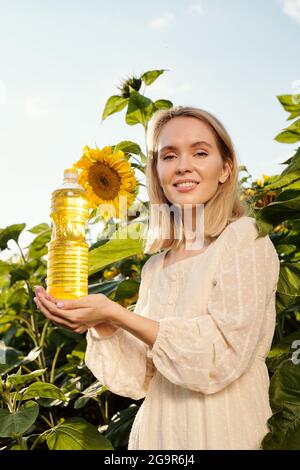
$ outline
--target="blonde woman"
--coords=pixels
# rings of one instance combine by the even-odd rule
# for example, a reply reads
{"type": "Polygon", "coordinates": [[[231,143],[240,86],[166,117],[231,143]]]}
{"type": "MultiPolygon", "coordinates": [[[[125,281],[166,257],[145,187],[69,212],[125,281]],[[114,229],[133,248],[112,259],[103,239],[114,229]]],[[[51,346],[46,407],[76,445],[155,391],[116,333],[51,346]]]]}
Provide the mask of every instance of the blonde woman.
{"type": "Polygon", "coordinates": [[[265,360],[270,349],[275,325],[275,295],[279,273],[279,259],[269,236],[259,237],[255,219],[249,215],[239,196],[237,159],[230,136],[216,117],[201,109],[180,106],[157,112],[152,118],[147,135],[148,157],[146,177],[150,203],[149,231],[144,251],[152,255],[143,266],[139,296],[135,311],[131,312],[100,294],[87,296],[77,300],[60,302],[48,296],[41,287],[36,290],[36,302],[41,311],[54,322],[79,332],[84,332],[88,328],[85,362],[97,379],[114,393],[137,400],[145,398],[134,420],[129,439],[128,449],[198,449],[259,449],[262,439],[268,431],[267,420],[272,414],[268,399],[269,378],[265,360]]]}

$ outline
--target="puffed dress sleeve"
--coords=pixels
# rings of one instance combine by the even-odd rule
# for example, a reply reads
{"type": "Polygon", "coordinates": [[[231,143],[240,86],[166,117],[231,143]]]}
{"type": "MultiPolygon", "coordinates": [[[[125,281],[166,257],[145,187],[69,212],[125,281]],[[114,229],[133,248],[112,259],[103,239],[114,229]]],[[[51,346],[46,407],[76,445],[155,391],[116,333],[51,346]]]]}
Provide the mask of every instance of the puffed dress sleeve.
{"type": "MultiPolygon", "coordinates": [[[[97,379],[112,392],[118,395],[129,397],[135,400],[145,397],[151,377],[151,369],[146,352],[146,344],[122,328],[118,328],[111,336],[100,336],[94,328],[90,328],[86,333],[87,347],[85,355],[85,363],[97,379]]],[[[141,273],[141,280],[138,300],[135,306],[134,313],[141,314],[147,299],[150,279],[147,271],[151,258],[149,258],[143,266],[141,273]]]]}
{"type": "MultiPolygon", "coordinates": [[[[250,367],[256,353],[256,349],[263,334],[266,306],[276,294],[280,263],[275,249],[268,235],[259,238],[255,219],[247,217],[246,221],[228,226],[228,232],[222,242],[213,284],[206,311],[197,317],[187,319],[169,316],[159,320],[159,328],[157,336],[149,355],[158,371],[171,382],[182,387],[207,394],[212,394],[221,390],[237,379],[250,367]]],[[[185,304],[189,309],[189,300],[185,304]]]]}

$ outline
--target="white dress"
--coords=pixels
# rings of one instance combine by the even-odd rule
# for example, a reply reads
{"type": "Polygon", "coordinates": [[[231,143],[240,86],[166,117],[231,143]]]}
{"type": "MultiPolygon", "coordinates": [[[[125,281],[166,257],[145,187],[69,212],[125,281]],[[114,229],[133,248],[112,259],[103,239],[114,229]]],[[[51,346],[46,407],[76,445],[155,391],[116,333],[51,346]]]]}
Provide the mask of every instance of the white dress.
{"type": "Polygon", "coordinates": [[[259,449],[261,441],[268,431],[267,420],[272,414],[268,397],[269,379],[265,359],[270,349],[275,326],[275,300],[280,264],[276,251],[268,235],[255,239],[258,235],[255,219],[245,216],[227,226],[216,240],[204,252],[163,267],[165,252],[152,255],[143,266],[139,296],[134,313],[159,321],[158,335],[152,349],[121,327],[112,336],[102,337],[92,327],[87,333],[86,365],[100,382],[114,393],[137,400],[145,397],[133,423],[129,439],[128,450],[146,449],[175,450],[259,449]]]}

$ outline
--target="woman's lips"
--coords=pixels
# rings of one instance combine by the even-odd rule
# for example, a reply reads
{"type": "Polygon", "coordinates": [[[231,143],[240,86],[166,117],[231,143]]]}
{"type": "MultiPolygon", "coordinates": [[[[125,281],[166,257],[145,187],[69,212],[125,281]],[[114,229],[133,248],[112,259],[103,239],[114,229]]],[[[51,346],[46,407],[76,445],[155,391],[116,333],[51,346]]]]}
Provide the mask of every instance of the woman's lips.
{"type": "Polygon", "coordinates": [[[190,186],[183,186],[177,185],[179,186],[174,186],[177,191],[185,193],[186,192],[192,191],[194,189],[198,186],[198,183],[194,184],[190,186]]]}

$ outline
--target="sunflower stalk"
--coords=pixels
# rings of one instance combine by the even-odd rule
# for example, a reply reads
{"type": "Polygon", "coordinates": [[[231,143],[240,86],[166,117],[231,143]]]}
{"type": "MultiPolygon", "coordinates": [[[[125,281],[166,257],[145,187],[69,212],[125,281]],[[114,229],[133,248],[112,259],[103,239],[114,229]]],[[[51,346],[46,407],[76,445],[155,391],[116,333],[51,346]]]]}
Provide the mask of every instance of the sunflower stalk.
{"type": "MultiPolygon", "coordinates": [[[[31,318],[31,327],[33,334],[35,338],[34,345],[41,348],[41,352],[37,359],[38,359],[38,364],[41,369],[46,369],[46,362],[43,347],[41,344],[41,340],[38,325],[36,309],[34,305],[33,298],[33,292],[29,282],[25,280],[26,287],[27,287],[29,302],[31,313],[30,320],[31,318]]],[[[27,261],[25,257],[22,249],[18,242],[16,241],[18,247],[24,264],[26,265],[27,261]]],[[[46,370],[41,377],[43,382],[48,382],[48,375],[46,370]]]]}

